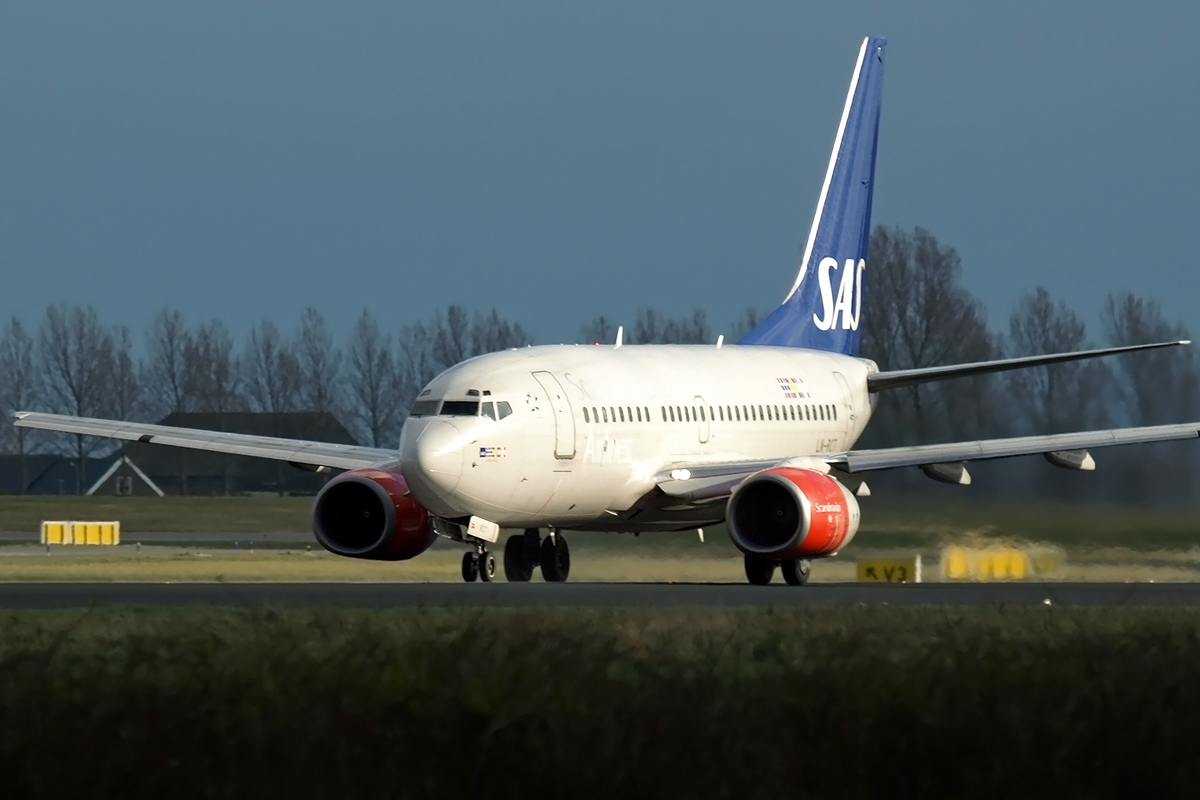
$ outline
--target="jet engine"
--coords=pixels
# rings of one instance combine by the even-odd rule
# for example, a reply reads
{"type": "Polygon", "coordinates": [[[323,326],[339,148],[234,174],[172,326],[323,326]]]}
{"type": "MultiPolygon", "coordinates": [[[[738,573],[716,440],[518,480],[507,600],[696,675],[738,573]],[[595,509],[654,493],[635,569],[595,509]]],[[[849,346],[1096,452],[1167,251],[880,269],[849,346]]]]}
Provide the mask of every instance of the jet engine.
{"type": "Polygon", "coordinates": [[[435,536],[429,512],[411,496],[402,474],[378,469],[360,469],[347,472],[331,480],[319,493],[314,504],[313,519],[314,534],[321,545],[337,555],[376,560],[408,560],[423,552],[433,543],[435,536]]]}
{"type": "Polygon", "coordinates": [[[855,497],[844,485],[830,476],[814,470],[790,467],[778,467],[756,473],[741,483],[729,499],[727,510],[727,520],[730,536],[736,546],[749,556],[779,560],[817,557],[834,553],[853,538],[860,522],[860,510],[855,497]]]}

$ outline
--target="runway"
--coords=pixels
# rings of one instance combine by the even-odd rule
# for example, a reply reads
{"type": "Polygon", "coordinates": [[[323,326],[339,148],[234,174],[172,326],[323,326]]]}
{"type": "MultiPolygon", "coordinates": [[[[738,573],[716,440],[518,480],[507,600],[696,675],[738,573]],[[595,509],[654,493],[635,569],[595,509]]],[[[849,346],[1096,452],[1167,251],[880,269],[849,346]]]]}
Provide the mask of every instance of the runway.
{"type": "Polygon", "coordinates": [[[980,606],[984,605],[1129,606],[1200,606],[1200,583],[1051,583],[874,585],[868,584],[817,584],[800,588],[781,585],[758,587],[740,584],[667,584],[569,583],[565,584],[353,583],[0,583],[0,609],[84,608],[94,606],[170,607],[197,606],[307,608],[329,607],[400,608],[472,607],[479,608],[653,607],[715,606],[732,607],[872,606],[980,606]]]}

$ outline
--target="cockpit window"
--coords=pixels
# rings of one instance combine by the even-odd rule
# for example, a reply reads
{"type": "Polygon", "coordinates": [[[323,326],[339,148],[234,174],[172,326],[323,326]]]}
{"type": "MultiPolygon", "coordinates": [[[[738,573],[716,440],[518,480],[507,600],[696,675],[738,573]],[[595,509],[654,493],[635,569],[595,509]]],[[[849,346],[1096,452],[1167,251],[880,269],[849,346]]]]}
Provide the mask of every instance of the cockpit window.
{"type": "Polygon", "coordinates": [[[441,400],[419,400],[414,403],[410,412],[410,417],[419,417],[436,415],[441,400]]]}
{"type": "Polygon", "coordinates": [[[480,404],[478,400],[470,401],[445,401],[440,412],[441,416],[478,416],[480,404]]]}
{"type": "Polygon", "coordinates": [[[492,402],[484,402],[481,406],[480,416],[495,420],[496,419],[494,405],[492,402]]]}
{"type": "Polygon", "coordinates": [[[506,401],[501,401],[497,403],[498,412],[498,416],[501,420],[513,414],[511,405],[506,401]]]}

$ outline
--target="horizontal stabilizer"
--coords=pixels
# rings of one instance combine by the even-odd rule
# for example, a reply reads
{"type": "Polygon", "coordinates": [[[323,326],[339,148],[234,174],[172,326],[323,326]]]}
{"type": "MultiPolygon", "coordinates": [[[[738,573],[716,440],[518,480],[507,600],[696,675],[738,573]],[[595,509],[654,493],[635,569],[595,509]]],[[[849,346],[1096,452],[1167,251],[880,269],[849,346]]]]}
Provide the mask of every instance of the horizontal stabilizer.
{"type": "Polygon", "coordinates": [[[880,372],[868,376],[868,391],[874,392],[910,386],[922,383],[972,376],[995,372],[1042,366],[1073,361],[1190,344],[1190,340],[1176,341],[1080,351],[1075,352],[1040,355],[936,367],[880,372]]]}

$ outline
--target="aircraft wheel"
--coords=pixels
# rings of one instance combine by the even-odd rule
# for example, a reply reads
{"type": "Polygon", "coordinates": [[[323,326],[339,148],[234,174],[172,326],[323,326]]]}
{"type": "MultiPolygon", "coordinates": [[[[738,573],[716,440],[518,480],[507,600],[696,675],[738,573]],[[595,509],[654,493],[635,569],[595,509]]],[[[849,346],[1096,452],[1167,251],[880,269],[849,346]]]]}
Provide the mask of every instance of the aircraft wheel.
{"type": "Polygon", "coordinates": [[[496,559],[492,553],[485,551],[477,558],[478,571],[480,580],[484,582],[490,582],[496,577],[496,559]]]}
{"type": "Polygon", "coordinates": [[[469,551],[463,555],[462,564],[462,576],[464,581],[469,583],[474,581],[478,578],[479,574],[478,562],[476,553],[469,551]]]}
{"type": "Polygon", "coordinates": [[[536,559],[529,559],[529,547],[526,534],[516,534],[509,537],[506,543],[504,551],[504,571],[507,582],[527,582],[531,579],[536,559]]]}
{"type": "Polygon", "coordinates": [[[569,549],[566,541],[560,533],[546,538],[542,541],[540,553],[540,562],[543,579],[547,582],[566,582],[570,567],[570,560],[569,549]]]}
{"type": "Polygon", "coordinates": [[[773,560],[759,558],[746,555],[744,561],[745,573],[750,584],[763,586],[770,583],[774,574],[776,565],[773,560]]]}
{"type": "Polygon", "coordinates": [[[781,570],[786,583],[793,586],[801,586],[805,585],[809,582],[811,571],[811,562],[806,559],[789,559],[781,562],[781,570]]]}
{"type": "Polygon", "coordinates": [[[524,532],[524,559],[529,568],[531,576],[533,570],[539,566],[540,562],[540,558],[541,538],[539,529],[526,529],[524,532]]]}
{"type": "Polygon", "coordinates": [[[479,578],[479,556],[469,551],[462,554],[462,579],[468,583],[475,583],[475,578],[479,578]]]}

